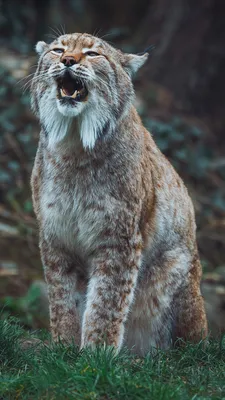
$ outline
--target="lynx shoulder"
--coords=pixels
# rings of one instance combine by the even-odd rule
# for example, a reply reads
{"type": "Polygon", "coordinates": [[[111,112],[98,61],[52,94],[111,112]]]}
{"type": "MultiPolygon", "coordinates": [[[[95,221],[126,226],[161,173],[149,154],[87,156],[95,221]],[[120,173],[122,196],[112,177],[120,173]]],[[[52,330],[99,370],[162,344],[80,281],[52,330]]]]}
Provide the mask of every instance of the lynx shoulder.
{"type": "Polygon", "coordinates": [[[169,348],[178,337],[197,342],[208,333],[203,300],[200,291],[201,268],[196,243],[194,210],[187,191],[182,181],[166,158],[162,154],[143,125],[133,105],[134,94],[132,76],[146,62],[147,54],[141,56],[123,53],[102,40],[87,34],[75,33],[61,36],[50,44],[38,42],[36,49],[40,56],[38,66],[31,86],[32,106],[40,121],[41,128],[40,139],[31,180],[34,207],[39,225],[41,254],[49,293],[51,330],[54,339],[73,340],[82,347],[104,342],[119,349],[123,344],[143,356],[154,347],[169,348]]]}

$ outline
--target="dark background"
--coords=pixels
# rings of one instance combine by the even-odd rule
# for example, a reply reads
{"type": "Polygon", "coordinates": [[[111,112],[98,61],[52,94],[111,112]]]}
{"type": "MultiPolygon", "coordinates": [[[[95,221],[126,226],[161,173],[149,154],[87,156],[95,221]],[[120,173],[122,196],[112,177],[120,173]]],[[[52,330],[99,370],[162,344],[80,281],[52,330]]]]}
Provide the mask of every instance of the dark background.
{"type": "Polygon", "coordinates": [[[112,0],[41,0],[25,1],[2,0],[0,4],[0,153],[1,160],[0,173],[0,298],[4,308],[3,314],[12,313],[20,316],[22,322],[29,327],[47,326],[40,312],[40,298],[43,278],[38,247],[36,222],[33,214],[29,181],[39,133],[38,123],[31,113],[29,103],[29,78],[23,79],[33,72],[37,59],[33,49],[38,40],[50,41],[63,32],[87,32],[103,38],[124,51],[138,53],[154,44],[155,48],[150,54],[149,60],[135,78],[136,105],[145,125],[152,133],[159,147],[170,160],[184,180],[194,201],[198,229],[197,234],[200,254],[204,270],[203,291],[206,298],[209,316],[212,320],[218,317],[213,323],[216,331],[225,328],[225,157],[224,153],[225,143],[225,4],[224,0],[112,0]]]}

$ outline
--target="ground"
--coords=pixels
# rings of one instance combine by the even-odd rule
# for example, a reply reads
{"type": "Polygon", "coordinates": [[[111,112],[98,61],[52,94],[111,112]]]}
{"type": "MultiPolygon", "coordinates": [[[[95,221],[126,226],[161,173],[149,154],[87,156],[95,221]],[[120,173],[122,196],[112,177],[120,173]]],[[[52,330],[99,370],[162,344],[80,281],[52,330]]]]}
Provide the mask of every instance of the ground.
{"type": "Polygon", "coordinates": [[[66,346],[62,344],[46,344],[49,335],[42,330],[31,336],[21,328],[13,318],[9,320],[0,320],[0,395],[2,400],[36,399],[67,400],[73,399],[104,400],[171,400],[188,400],[225,399],[225,338],[218,341],[202,342],[197,345],[188,344],[166,352],[158,351],[154,356],[150,355],[144,358],[138,358],[124,350],[116,356],[113,348],[98,348],[94,351],[87,349],[80,351],[75,345],[66,346]],[[41,340],[30,347],[24,344],[38,335],[41,340]]]}

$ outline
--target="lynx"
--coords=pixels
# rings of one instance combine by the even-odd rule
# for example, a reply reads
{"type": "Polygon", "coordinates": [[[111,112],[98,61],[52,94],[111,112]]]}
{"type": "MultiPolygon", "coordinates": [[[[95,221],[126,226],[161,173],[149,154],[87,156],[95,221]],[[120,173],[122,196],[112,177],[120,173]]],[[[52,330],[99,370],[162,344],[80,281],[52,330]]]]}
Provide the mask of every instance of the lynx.
{"type": "Polygon", "coordinates": [[[50,44],[38,41],[36,48],[40,58],[31,86],[32,107],[40,121],[41,128],[40,139],[31,180],[34,208],[40,229],[40,248],[49,295],[51,332],[54,340],[75,341],[81,348],[104,343],[115,347],[117,351],[124,345],[142,356],[156,347],[167,349],[179,338],[196,342],[207,334],[207,326],[203,301],[200,290],[201,266],[196,243],[194,210],[187,191],[181,179],[155,144],[150,134],[144,127],[133,105],[134,94],[132,76],[147,60],[148,54],[138,55],[122,53],[103,40],[87,34],[74,33],[60,36],[50,44]]]}

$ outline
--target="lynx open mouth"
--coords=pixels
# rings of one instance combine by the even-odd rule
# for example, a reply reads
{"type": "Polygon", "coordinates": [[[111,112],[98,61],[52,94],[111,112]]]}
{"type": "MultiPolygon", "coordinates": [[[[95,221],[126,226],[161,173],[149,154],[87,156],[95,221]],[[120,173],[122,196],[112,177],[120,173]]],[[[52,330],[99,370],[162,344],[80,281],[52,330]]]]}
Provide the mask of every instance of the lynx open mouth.
{"type": "Polygon", "coordinates": [[[68,100],[73,100],[73,104],[75,102],[81,102],[87,99],[88,91],[85,85],[82,80],[76,77],[71,76],[69,72],[68,72],[61,77],[57,80],[58,86],[58,97],[59,99],[68,100]]]}

